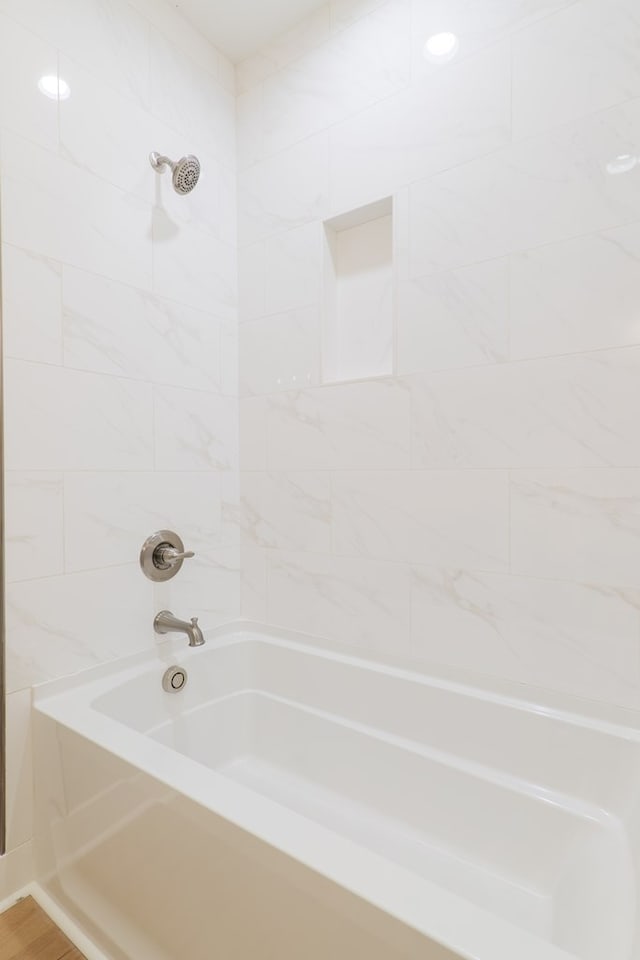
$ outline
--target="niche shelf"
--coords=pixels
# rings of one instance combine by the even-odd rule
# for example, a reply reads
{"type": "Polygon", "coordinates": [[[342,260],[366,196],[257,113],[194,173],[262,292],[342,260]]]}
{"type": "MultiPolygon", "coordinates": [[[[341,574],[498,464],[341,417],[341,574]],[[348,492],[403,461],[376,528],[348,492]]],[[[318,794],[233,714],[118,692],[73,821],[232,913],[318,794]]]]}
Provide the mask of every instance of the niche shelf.
{"type": "Polygon", "coordinates": [[[389,197],[326,221],[324,225],[324,305],[322,349],[322,376],[325,383],[384,376],[393,373],[394,337],[393,312],[393,200],[389,197]]]}

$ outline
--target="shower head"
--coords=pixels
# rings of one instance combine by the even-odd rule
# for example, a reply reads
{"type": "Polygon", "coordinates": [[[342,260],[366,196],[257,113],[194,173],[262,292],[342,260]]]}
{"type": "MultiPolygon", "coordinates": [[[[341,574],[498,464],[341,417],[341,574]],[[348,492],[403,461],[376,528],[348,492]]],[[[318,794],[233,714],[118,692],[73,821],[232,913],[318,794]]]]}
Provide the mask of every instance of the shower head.
{"type": "Polygon", "coordinates": [[[201,168],[198,158],[192,155],[186,156],[175,162],[156,152],[152,152],[149,157],[151,165],[158,173],[163,173],[166,165],[172,170],[172,180],[175,191],[181,195],[189,194],[197,184],[200,176],[201,168]]]}

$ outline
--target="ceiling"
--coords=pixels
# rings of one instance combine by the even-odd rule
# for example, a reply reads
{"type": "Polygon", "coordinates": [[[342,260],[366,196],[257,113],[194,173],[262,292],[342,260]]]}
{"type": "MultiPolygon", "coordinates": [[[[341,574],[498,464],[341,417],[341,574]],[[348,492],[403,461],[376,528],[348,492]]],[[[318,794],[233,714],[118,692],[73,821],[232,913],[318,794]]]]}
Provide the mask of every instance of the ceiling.
{"type": "Polygon", "coordinates": [[[296,23],[322,4],[322,0],[174,0],[175,7],[213,43],[233,61],[237,62],[256,51],[266,43],[296,23]]]}

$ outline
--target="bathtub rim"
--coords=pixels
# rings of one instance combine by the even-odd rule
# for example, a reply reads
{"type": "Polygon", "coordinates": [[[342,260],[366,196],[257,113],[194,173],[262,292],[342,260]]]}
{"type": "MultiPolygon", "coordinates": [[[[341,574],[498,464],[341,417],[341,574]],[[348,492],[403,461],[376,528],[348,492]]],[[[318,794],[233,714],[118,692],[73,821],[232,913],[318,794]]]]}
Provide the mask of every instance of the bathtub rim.
{"type": "MultiPolygon", "coordinates": [[[[114,688],[116,677],[123,682],[143,674],[170,655],[186,665],[202,652],[180,647],[178,651],[150,650],[96,667],[70,677],[44,683],[33,689],[33,707],[36,712],[66,728],[227,821],[441,945],[464,960],[544,960],[576,960],[576,956],[510,923],[325,827],[225,777],[92,707],[95,697],[114,688]]],[[[640,730],[554,707],[520,699],[413,670],[391,666],[387,662],[329,649],[315,639],[243,622],[233,622],[210,633],[206,652],[251,640],[299,650],[364,668],[396,675],[521,710],[532,711],[639,742],[640,730]]]]}

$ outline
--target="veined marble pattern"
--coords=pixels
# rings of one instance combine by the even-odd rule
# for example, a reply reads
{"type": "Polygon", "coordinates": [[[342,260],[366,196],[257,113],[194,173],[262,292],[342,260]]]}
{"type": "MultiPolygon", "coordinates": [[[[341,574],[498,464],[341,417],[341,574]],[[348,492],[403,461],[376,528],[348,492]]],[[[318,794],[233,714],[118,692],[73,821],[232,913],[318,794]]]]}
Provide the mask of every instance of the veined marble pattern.
{"type": "Polygon", "coordinates": [[[179,531],[185,543],[199,555],[213,542],[218,540],[221,527],[221,505],[220,476],[214,473],[131,473],[84,473],[67,473],[64,479],[65,569],[70,572],[135,562],[145,539],[156,529],[171,529],[179,531]]]}
{"type": "Polygon", "coordinates": [[[636,223],[618,229],[534,249],[512,257],[510,265],[511,295],[510,345],[512,358],[560,354],[637,344],[640,339],[640,224],[636,223]]]}
{"type": "Polygon", "coordinates": [[[626,175],[611,175],[607,166],[619,156],[640,154],[640,98],[561,128],[544,137],[518,142],[505,149],[413,185],[410,190],[411,216],[411,275],[417,276],[496,257],[528,248],[618,226],[640,219],[639,164],[626,175]]]}
{"type": "Polygon", "coordinates": [[[480,56],[434,75],[330,129],[330,183],[332,211],[337,213],[396,191],[399,186],[417,181],[498,149],[509,143],[511,135],[510,50],[507,45],[498,45],[480,56]]]}
{"type": "Polygon", "coordinates": [[[3,240],[41,255],[143,287],[150,287],[152,266],[151,247],[148,241],[151,218],[151,206],[58,156],[17,137],[6,135],[0,146],[3,168],[3,240]]]}
{"type": "Polygon", "coordinates": [[[0,0],[0,10],[48,41],[99,76],[107,77],[113,87],[144,104],[148,104],[149,88],[149,41],[148,24],[131,6],[127,0],[56,0],[55,5],[46,0],[0,0]]]}
{"type": "Polygon", "coordinates": [[[398,285],[398,372],[402,374],[417,371],[434,370],[507,361],[509,348],[509,265],[506,258],[473,265],[443,274],[410,280],[401,280],[398,285]]]}
{"type": "Polygon", "coordinates": [[[8,471],[5,478],[5,499],[6,521],[5,540],[7,581],[28,580],[62,573],[64,568],[63,515],[63,474],[44,472],[27,473],[8,471]]]}
{"type": "Polygon", "coordinates": [[[571,467],[640,466],[640,442],[636,414],[640,400],[640,348],[631,348],[434,374],[420,374],[410,378],[413,403],[413,463],[419,467],[525,467],[566,466],[571,467]]]}
{"type": "Polygon", "coordinates": [[[379,380],[367,382],[339,385],[277,395],[269,397],[267,409],[267,460],[269,469],[284,470],[371,469],[393,467],[408,467],[410,458],[409,439],[410,415],[408,390],[392,381],[379,380]]]}
{"type": "Polygon", "coordinates": [[[637,55],[640,38],[640,12],[634,3],[605,0],[584,0],[569,6],[555,17],[544,19],[514,38],[513,45],[514,65],[514,135],[528,136],[548,130],[554,126],[611,106],[640,95],[640,60],[637,55]],[[536,68],[544,60],[544,71],[536,68]]]}
{"type": "Polygon", "coordinates": [[[511,503],[512,570],[520,574],[590,582],[595,585],[635,588],[637,584],[637,571],[640,560],[640,470],[604,470],[526,471],[513,473],[511,503]]]}
{"type": "Polygon", "coordinates": [[[412,598],[412,644],[415,657],[488,675],[549,687],[589,698],[611,700],[635,708],[640,694],[640,592],[636,589],[617,589],[588,584],[478,573],[453,568],[415,567],[412,598]]]}
{"type": "Polygon", "coordinates": [[[389,471],[379,472],[343,472],[332,475],[333,533],[333,550],[337,555],[358,556],[406,562],[456,564],[482,570],[507,571],[509,558],[508,476],[500,471],[389,471]]]}
{"type": "Polygon", "coordinates": [[[0,0],[0,130],[3,262],[3,314],[6,381],[4,406],[7,474],[8,676],[8,844],[16,852],[3,859],[0,900],[30,881],[31,789],[29,777],[29,686],[155,645],[152,621],[161,599],[182,615],[199,615],[205,629],[238,616],[241,600],[237,415],[238,365],[234,75],[229,63],[167,4],[144,0],[0,0]],[[175,592],[161,598],[140,572],[136,557],[144,537],[164,526],[177,528],[198,556],[175,592]],[[175,195],[168,176],[158,177],[147,163],[152,148],[176,158],[190,151],[200,156],[204,170],[197,190],[187,198],[175,195]],[[41,94],[38,78],[58,74],[70,86],[70,98],[57,102],[41,94]],[[114,603],[123,622],[113,626],[114,603]]]}
{"type": "Polygon", "coordinates": [[[60,364],[62,359],[62,267],[59,263],[4,243],[2,247],[2,300],[3,340],[4,352],[7,357],[56,364],[60,364]]]}
{"type": "Polygon", "coordinates": [[[219,391],[221,382],[221,325],[214,316],[93,274],[66,267],[63,272],[64,358],[66,366],[166,384],[219,391]]]}
{"type": "MultiPolygon", "coordinates": [[[[15,133],[32,140],[55,151],[58,145],[58,122],[57,103],[42,96],[37,87],[37,77],[44,75],[56,75],[58,71],[58,53],[55,46],[44,42],[41,38],[26,30],[7,16],[0,13],[0,114],[5,120],[6,127],[15,133]]],[[[7,4],[0,4],[1,10],[7,4]]]]}
{"type": "Polygon", "coordinates": [[[271,623],[293,630],[301,630],[328,637],[352,647],[363,646],[370,650],[399,652],[407,649],[409,628],[410,569],[402,565],[367,560],[275,551],[269,554],[268,618],[271,623]]]}
{"type": "Polygon", "coordinates": [[[245,474],[242,486],[242,522],[244,536],[248,542],[263,547],[324,553],[331,550],[331,479],[328,473],[256,473],[245,474]]]}
{"type": "Polygon", "coordinates": [[[309,307],[246,322],[240,325],[240,346],[242,361],[240,377],[240,395],[266,394],[318,385],[320,378],[320,317],[318,307],[309,307]]]}
{"type": "Polygon", "coordinates": [[[152,390],[150,385],[129,380],[75,371],[48,365],[9,360],[6,364],[5,398],[7,417],[5,426],[6,468],[10,470],[132,470],[149,469],[153,467],[152,390]]]}
{"type": "Polygon", "coordinates": [[[264,313],[270,314],[278,313],[318,303],[321,295],[321,239],[320,224],[315,223],[292,229],[270,238],[264,245],[264,313]]]}
{"type": "Polygon", "coordinates": [[[262,103],[256,131],[261,155],[266,156],[275,153],[393,93],[406,86],[410,78],[410,6],[408,0],[390,0],[354,25],[337,34],[321,47],[266,80],[262,86],[262,103]]]}
{"type": "Polygon", "coordinates": [[[144,649],[153,641],[153,621],[152,585],[141,576],[136,562],[130,565],[9,584],[7,591],[7,689],[9,693],[49,679],[76,672],[82,669],[144,649]],[[119,618],[128,625],[126,629],[114,629],[113,614],[115,596],[119,618]]]}
{"type": "Polygon", "coordinates": [[[154,392],[155,446],[155,469],[163,471],[194,471],[233,470],[239,461],[237,399],[196,391],[170,387],[156,386],[154,392]]]}
{"type": "Polygon", "coordinates": [[[255,164],[240,173],[239,182],[239,230],[243,245],[256,242],[278,232],[326,217],[328,210],[328,137],[325,133],[309,138],[289,149],[255,164]]]}

